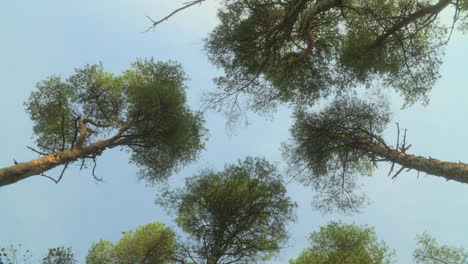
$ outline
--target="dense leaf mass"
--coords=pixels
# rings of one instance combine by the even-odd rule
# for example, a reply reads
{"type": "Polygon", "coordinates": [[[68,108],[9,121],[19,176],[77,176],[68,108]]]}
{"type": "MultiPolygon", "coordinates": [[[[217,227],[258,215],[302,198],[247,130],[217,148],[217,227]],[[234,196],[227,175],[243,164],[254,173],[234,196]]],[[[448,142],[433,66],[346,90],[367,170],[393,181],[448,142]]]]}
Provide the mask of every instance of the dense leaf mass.
{"type": "Polygon", "coordinates": [[[440,59],[446,40],[446,28],[438,23],[437,16],[451,1],[442,0],[432,6],[432,1],[408,0],[397,1],[357,0],[227,0],[224,7],[220,9],[218,15],[220,22],[206,40],[206,47],[210,60],[224,71],[225,75],[216,79],[219,90],[208,97],[208,103],[219,107],[221,100],[225,105],[227,100],[236,105],[242,100],[241,94],[246,94],[248,107],[260,112],[270,109],[281,102],[311,105],[319,98],[363,84],[367,85],[380,83],[387,87],[393,87],[403,95],[407,103],[411,103],[425,96],[438,78],[440,59]]]}
{"type": "Polygon", "coordinates": [[[311,186],[317,193],[315,201],[318,208],[324,210],[353,211],[360,207],[365,201],[365,197],[357,192],[356,174],[370,175],[372,168],[372,157],[365,151],[354,147],[345,139],[349,137],[366,142],[375,142],[380,140],[380,135],[389,120],[388,108],[382,102],[376,101],[369,103],[363,102],[360,98],[338,98],[322,111],[315,113],[297,112],[295,116],[296,120],[291,130],[293,139],[289,144],[284,146],[284,154],[290,165],[292,172],[298,175],[298,179],[307,185],[311,186]]]}
{"type": "Polygon", "coordinates": [[[377,239],[375,231],[371,228],[364,226],[363,227],[350,224],[344,224],[340,222],[332,222],[325,226],[321,227],[319,232],[312,233],[309,238],[311,246],[303,251],[298,258],[294,260],[290,260],[290,264],[334,264],[338,263],[353,264],[388,264],[392,263],[392,259],[393,253],[388,248],[384,242],[377,239]]]}
{"type": "Polygon", "coordinates": [[[125,235],[115,244],[109,241],[101,239],[98,243],[93,243],[86,258],[86,264],[113,264],[117,263],[128,264],[133,264],[137,263],[146,264],[165,264],[174,263],[174,259],[176,254],[176,250],[175,233],[161,222],[154,222],[123,233],[125,235]]]}
{"type": "Polygon", "coordinates": [[[77,69],[74,74],[65,80],[57,76],[53,76],[39,83],[26,104],[27,110],[34,124],[34,131],[39,149],[45,154],[86,147],[97,142],[108,140],[94,153],[81,159],[94,159],[101,154],[104,149],[120,146],[131,152],[131,160],[142,168],[140,176],[151,183],[167,177],[172,171],[193,160],[204,146],[206,131],[203,127],[204,122],[201,113],[190,110],[187,105],[184,81],[187,79],[180,65],[173,62],[157,62],[151,60],[137,60],[131,69],[118,76],[104,71],[102,64],[86,66],[82,69],[77,69]]]}
{"type": "Polygon", "coordinates": [[[271,254],[280,250],[282,243],[287,239],[287,223],[294,218],[292,212],[296,205],[286,195],[286,190],[274,166],[262,159],[248,158],[238,164],[226,166],[224,170],[220,172],[208,170],[202,172],[197,176],[186,180],[186,187],[165,195],[162,203],[173,207],[177,213],[176,223],[196,241],[188,252],[211,264],[234,263],[253,263],[258,259],[267,259],[271,254]]]}

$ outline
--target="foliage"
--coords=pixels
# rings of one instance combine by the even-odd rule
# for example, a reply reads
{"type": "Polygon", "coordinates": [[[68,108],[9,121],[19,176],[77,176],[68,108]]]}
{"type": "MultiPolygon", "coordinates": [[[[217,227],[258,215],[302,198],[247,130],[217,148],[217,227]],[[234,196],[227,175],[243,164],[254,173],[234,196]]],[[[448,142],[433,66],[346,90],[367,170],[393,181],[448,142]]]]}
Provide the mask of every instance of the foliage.
{"type": "Polygon", "coordinates": [[[74,254],[71,249],[71,248],[58,247],[56,248],[50,248],[47,256],[43,258],[42,263],[43,264],[77,264],[77,260],[75,258],[74,254]]]}
{"type": "Polygon", "coordinates": [[[116,263],[127,264],[133,264],[137,263],[144,264],[158,264],[173,263],[173,259],[176,253],[175,238],[175,233],[161,222],[154,222],[143,226],[139,227],[132,231],[123,232],[124,236],[115,244],[109,241],[101,239],[98,243],[93,243],[86,259],[86,264],[112,264],[116,263]]]}
{"type": "Polygon", "coordinates": [[[200,112],[194,112],[187,107],[184,81],[187,79],[180,65],[173,62],[158,62],[151,59],[134,61],[131,69],[118,76],[104,71],[103,65],[88,65],[81,69],[77,69],[73,75],[64,80],[57,76],[53,76],[37,84],[37,90],[33,92],[25,105],[33,122],[37,145],[43,154],[48,154],[73,149],[83,148],[97,142],[108,140],[108,144],[100,148],[91,155],[80,157],[83,163],[87,160],[95,160],[105,149],[120,146],[131,152],[131,160],[141,168],[141,177],[151,183],[165,178],[183,165],[194,160],[204,145],[206,131],[203,127],[204,122],[200,112]],[[113,137],[107,138],[111,133],[113,137]]]}
{"type": "Polygon", "coordinates": [[[11,245],[7,247],[1,247],[0,250],[0,264],[15,264],[20,263],[29,264],[33,262],[31,260],[32,256],[31,251],[22,249],[22,245],[21,244],[17,245],[18,246],[11,245]]]}
{"type": "Polygon", "coordinates": [[[420,247],[416,249],[413,253],[415,263],[420,264],[464,264],[468,262],[468,251],[462,248],[457,248],[449,247],[445,245],[439,246],[434,238],[426,233],[421,234],[417,236],[417,243],[420,247]]]}
{"type": "Polygon", "coordinates": [[[378,141],[383,130],[389,119],[388,109],[382,102],[376,101],[368,103],[356,98],[338,98],[323,110],[317,113],[300,111],[295,114],[295,123],[291,129],[292,140],[288,145],[284,145],[283,153],[290,166],[291,173],[295,174],[301,182],[312,187],[317,193],[315,201],[315,205],[323,211],[329,211],[336,210],[342,212],[349,212],[356,211],[366,200],[364,195],[357,193],[356,175],[371,175],[373,167],[372,157],[368,152],[361,150],[346,142],[343,138],[350,137],[366,142],[373,142],[378,141]]]}
{"type": "Polygon", "coordinates": [[[445,44],[447,28],[438,22],[437,16],[451,1],[443,0],[434,5],[429,1],[411,0],[391,1],[365,0],[281,0],[227,0],[224,7],[220,9],[218,15],[220,22],[206,40],[206,49],[210,60],[224,71],[225,75],[215,80],[219,90],[208,97],[207,102],[217,107],[225,106],[227,100],[236,105],[243,100],[241,95],[247,95],[246,102],[251,109],[262,112],[275,107],[277,103],[285,102],[300,105],[312,105],[318,99],[360,85],[375,85],[379,83],[385,87],[393,87],[402,94],[408,104],[425,97],[439,76],[439,67],[445,44]]]}
{"type": "Polygon", "coordinates": [[[303,251],[297,259],[291,259],[289,264],[334,264],[338,263],[345,264],[391,264],[393,254],[383,241],[378,241],[374,229],[364,226],[359,226],[352,224],[344,224],[340,222],[330,222],[327,226],[321,227],[319,232],[312,233],[309,238],[311,246],[303,251]]]}
{"type": "Polygon", "coordinates": [[[253,263],[259,259],[267,259],[275,252],[279,251],[283,242],[287,239],[287,223],[293,219],[293,209],[296,205],[286,195],[286,189],[275,167],[263,159],[249,157],[235,165],[227,165],[223,171],[217,172],[210,170],[203,171],[197,176],[187,179],[185,188],[164,194],[161,203],[174,208],[177,214],[176,223],[195,241],[191,250],[187,255],[194,255],[208,264],[223,263],[253,263]]]}

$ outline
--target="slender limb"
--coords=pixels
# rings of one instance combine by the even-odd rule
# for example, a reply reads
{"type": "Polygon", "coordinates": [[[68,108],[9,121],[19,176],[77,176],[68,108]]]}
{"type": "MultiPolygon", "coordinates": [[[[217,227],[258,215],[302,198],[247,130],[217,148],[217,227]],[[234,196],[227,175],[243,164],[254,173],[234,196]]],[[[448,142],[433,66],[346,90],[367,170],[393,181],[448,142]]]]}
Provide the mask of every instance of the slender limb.
{"type": "Polygon", "coordinates": [[[51,153],[47,153],[39,151],[31,147],[27,146],[27,148],[41,155],[46,156],[50,154],[51,153]]]}
{"type": "Polygon", "coordinates": [[[153,20],[151,17],[147,16],[147,17],[152,23],[152,25],[144,32],[147,32],[155,29],[157,25],[167,20],[174,15],[179,12],[187,8],[196,4],[199,4],[206,0],[195,0],[193,1],[192,1],[184,3],[185,5],[175,10],[168,15],[161,19],[157,21],[153,20]]]}
{"type": "Polygon", "coordinates": [[[63,168],[59,177],[57,180],[52,177],[47,175],[43,173],[42,173],[38,176],[41,176],[47,178],[51,180],[56,184],[58,184],[62,178],[64,174],[64,173],[67,168],[69,164],[70,163],[66,163],[63,168]]]}
{"type": "Polygon", "coordinates": [[[94,165],[93,164],[92,174],[94,179],[99,182],[103,182],[103,179],[96,176],[95,174],[95,170],[97,165],[95,156],[93,159],[94,165]]]}
{"type": "Polygon", "coordinates": [[[85,120],[84,119],[80,119],[78,120],[80,131],[79,135],[75,143],[75,144],[74,148],[78,148],[77,149],[84,147],[82,146],[86,138],[88,131],[88,129],[85,124],[85,120]]]}

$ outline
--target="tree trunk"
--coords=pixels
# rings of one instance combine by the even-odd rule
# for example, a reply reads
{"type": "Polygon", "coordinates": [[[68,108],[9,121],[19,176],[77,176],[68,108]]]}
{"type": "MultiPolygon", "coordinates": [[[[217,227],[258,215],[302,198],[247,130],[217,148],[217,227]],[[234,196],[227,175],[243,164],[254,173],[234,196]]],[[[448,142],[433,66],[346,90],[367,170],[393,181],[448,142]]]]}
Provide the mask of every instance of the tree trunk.
{"type": "Polygon", "coordinates": [[[110,138],[112,139],[103,140],[82,148],[78,147],[73,149],[50,154],[43,157],[26,162],[19,163],[13,166],[0,169],[0,187],[15,183],[19,181],[35,175],[39,175],[44,172],[61,165],[76,161],[81,158],[89,157],[102,151],[107,148],[117,146],[114,144],[115,138],[110,138]]]}
{"type": "Polygon", "coordinates": [[[468,164],[442,161],[437,159],[429,158],[409,154],[387,147],[375,143],[354,138],[351,135],[342,135],[338,136],[344,143],[354,148],[369,152],[387,161],[398,164],[408,169],[412,169],[432,175],[441,177],[447,180],[451,180],[463,183],[468,183],[468,164]]]}

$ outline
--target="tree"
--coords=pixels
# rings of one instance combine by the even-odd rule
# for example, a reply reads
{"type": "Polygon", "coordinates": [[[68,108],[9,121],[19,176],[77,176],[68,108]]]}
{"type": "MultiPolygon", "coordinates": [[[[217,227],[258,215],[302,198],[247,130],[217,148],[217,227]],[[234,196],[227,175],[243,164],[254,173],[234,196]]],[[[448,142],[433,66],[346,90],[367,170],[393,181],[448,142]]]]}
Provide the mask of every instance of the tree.
{"type": "Polygon", "coordinates": [[[176,246],[175,233],[169,228],[162,223],[158,222],[154,222],[137,228],[133,231],[123,232],[124,236],[114,245],[112,242],[102,239],[97,243],[93,243],[86,258],[86,264],[112,264],[116,263],[127,264],[159,264],[174,263],[176,254],[176,246]]]}
{"type": "MultiPolygon", "coordinates": [[[[301,112],[330,95],[346,95],[356,86],[377,86],[392,87],[402,94],[407,104],[420,100],[427,101],[427,93],[439,77],[439,68],[444,48],[457,21],[463,19],[462,28],[466,29],[467,1],[440,0],[436,1],[406,0],[400,1],[322,0],[287,0],[283,1],[261,0],[234,0],[225,2],[225,6],[219,10],[218,15],[220,22],[206,40],[206,50],[211,61],[225,71],[225,75],[216,79],[218,90],[207,97],[207,103],[218,110],[227,105],[231,119],[238,116],[237,110],[251,109],[258,112],[267,112],[281,103],[293,105],[301,112]],[[438,18],[442,11],[449,10],[450,6],[454,13],[452,26],[447,26],[438,18]],[[249,107],[238,107],[242,100],[249,107]]],[[[402,165],[394,177],[407,168],[465,183],[468,182],[468,165],[442,161],[406,153],[409,147],[404,140],[391,147],[379,135],[371,141],[362,141],[362,131],[356,134],[354,129],[329,135],[323,133],[321,139],[307,138],[312,142],[324,142],[334,136],[333,143],[347,148],[345,157],[341,154],[337,167],[343,167],[343,175],[347,169],[349,153],[359,154],[359,160],[383,160],[392,162],[392,172],[395,164],[402,165]]],[[[325,178],[322,173],[315,169],[318,174],[311,177],[323,179],[322,183],[313,182],[321,188],[332,189],[328,196],[337,191],[342,198],[346,186],[345,176],[325,178]],[[332,182],[342,185],[330,187],[332,182]]],[[[348,200],[344,203],[362,203],[362,197],[345,194],[348,200]]],[[[291,153],[301,159],[315,159],[309,155],[302,157],[296,153],[291,153]]],[[[328,157],[327,153],[317,153],[316,149],[312,155],[328,157]]],[[[367,134],[374,134],[371,127],[367,134]]],[[[371,103],[379,108],[377,103],[371,103]]],[[[351,120],[342,122],[356,122],[351,120]]]]}
{"type": "Polygon", "coordinates": [[[416,249],[413,253],[415,263],[420,264],[463,264],[467,263],[468,259],[468,251],[462,248],[457,248],[449,247],[445,245],[439,246],[434,238],[426,233],[417,236],[417,242],[420,247],[416,249]]]}
{"type": "Polygon", "coordinates": [[[131,152],[131,161],[140,167],[140,178],[152,183],[167,177],[175,170],[194,160],[204,145],[206,131],[203,127],[203,120],[201,113],[190,110],[186,104],[185,88],[184,83],[186,77],[180,66],[173,62],[157,62],[151,60],[138,60],[132,64],[132,69],[126,71],[120,76],[105,72],[102,65],[90,65],[76,70],[75,74],[64,80],[57,76],[52,76],[37,84],[37,90],[33,92],[25,105],[34,125],[34,132],[38,149],[29,148],[43,156],[37,159],[0,169],[0,186],[11,184],[34,175],[42,175],[58,183],[69,165],[75,162],[81,162],[81,169],[94,162],[93,175],[97,157],[107,149],[119,147],[131,152]],[[43,173],[62,164],[63,170],[59,177],[55,179],[43,173]]]}
{"type": "Polygon", "coordinates": [[[288,161],[292,170],[300,175],[299,179],[317,190],[319,198],[316,203],[320,209],[329,210],[337,209],[341,211],[355,210],[365,201],[364,197],[355,192],[357,185],[355,181],[356,175],[371,175],[374,167],[380,162],[391,162],[392,166],[388,175],[393,173],[395,164],[401,164],[400,168],[392,174],[394,179],[404,170],[414,170],[456,181],[463,183],[468,183],[468,165],[462,163],[446,162],[435,159],[412,155],[405,153],[412,146],[406,142],[406,134],[400,135],[400,129],[395,147],[389,146],[380,135],[390,119],[388,107],[380,101],[368,102],[355,98],[346,97],[336,100],[323,110],[319,112],[309,112],[299,111],[295,116],[296,121],[291,130],[293,139],[284,149],[284,154],[288,161]]]}
{"type": "MultiPolygon", "coordinates": [[[[262,112],[273,108],[279,103],[291,103],[302,107],[313,105],[317,100],[332,94],[338,94],[360,85],[374,86],[378,83],[386,87],[393,87],[402,94],[408,104],[425,97],[439,76],[438,71],[444,47],[448,39],[447,32],[451,29],[438,21],[438,15],[449,6],[455,7],[454,23],[462,11],[463,3],[458,1],[440,0],[436,2],[413,0],[394,1],[328,0],[286,0],[282,1],[264,0],[228,0],[218,14],[220,22],[206,40],[206,50],[211,61],[225,71],[225,75],[216,79],[219,90],[208,97],[208,103],[217,108],[223,105],[229,100],[231,104],[236,105],[243,100],[241,95],[247,95],[246,103],[252,110],[262,112]]],[[[229,111],[237,108],[230,106],[229,111]]]]}
{"type": "Polygon", "coordinates": [[[235,165],[227,165],[223,171],[217,172],[210,170],[203,171],[197,176],[187,179],[185,187],[174,192],[169,192],[163,196],[162,204],[175,209],[177,215],[176,223],[187,233],[193,242],[186,252],[187,257],[196,263],[218,264],[239,263],[253,263],[259,259],[267,259],[274,253],[280,250],[282,244],[287,238],[287,223],[293,219],[292,211],[296,205],[286,195],[286,190],[275,167],[263,159],[253,158],[247,158],[235,165]]]}
{"type": "Polygon", "coordinates": [[[47,256],[43,258],[42,263],[43,264],[77,264],[77,261],[71,249],[71,248],[58,247],[56,248],[50,248],[47,256]]]}
{"type": "Polygon", "coordinates": [[[358,138],[364,142],[379,142],[381,133],[389,120],[388,108],[378,102],[368,104],[358,99],[341,98],[335,101],[319,113],[296,112],[295,116],[296,121],[291,129],[292,139],[288,145],[284,145],[283,153],[290,166],[290,171],[303,183],[312,187],[317,192],[315,206],[323,211],[333,211],[348,212],[357,211],[366,200],[364,195],[358,193],[359,186],[356,182],[356,175],[370,175],[375,157],[366,150],[362,150],[351,144],[346,144],[342,137],[358,138]]]}
{"type": "Polygon", "coordinates": [[[352,224],[344,224],[340,222],[330,222],[327,226],[321,227],[319,232],[312,233],[309,238],[311,246],[303,251],[297,259],[291,259],[289,264],[308,264],[312,263],[317,264],[389,264],[392,262],[393,252],[390,252],[384,241],[378,241],[374,229],[364,226],[359,226],[352,224]]]}
{"type": "Polygon", "coordinates": [[[32,257],[31,253],[29,250],[25,250],[23,249],[21,244],[16,245],[18,246],[11,245],[7,247],[1,247],[0,250],[0,263],[3,264],[13,264],[22,263],[27,264],[32,263],[31,259],[32,257]]]}

